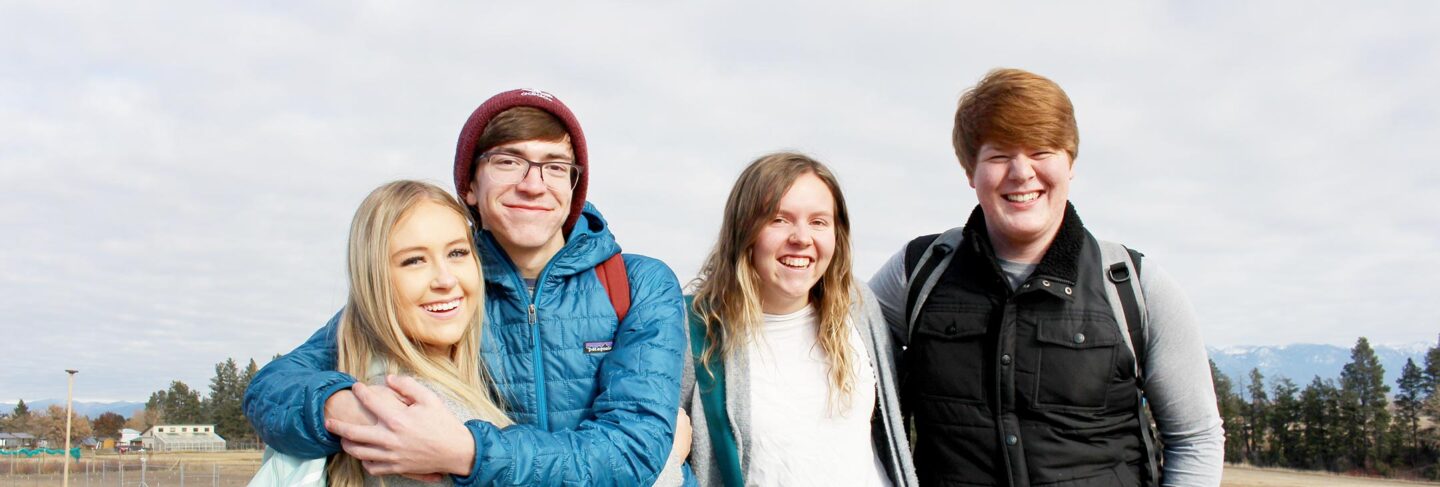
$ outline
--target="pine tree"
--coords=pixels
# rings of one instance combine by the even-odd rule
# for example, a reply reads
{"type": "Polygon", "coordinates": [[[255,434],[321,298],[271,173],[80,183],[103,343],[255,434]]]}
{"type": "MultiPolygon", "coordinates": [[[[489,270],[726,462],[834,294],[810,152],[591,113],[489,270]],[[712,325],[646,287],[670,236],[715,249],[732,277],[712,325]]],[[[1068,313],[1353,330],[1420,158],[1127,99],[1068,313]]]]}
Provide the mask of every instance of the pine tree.
{"type": "Polygon", "coordinates": [[[1338,392],[1332,381],[1315,376],[1313,380],[1301,393],[1300,403],[1302,428],[1301,439],[1303,460],[1298,465],[1312,469],[1338,470],[1336,459],[1336,440],[1339,436],[1336,424],[1339,420],[1338,392]]]}
{"type": "Polygon", "coordinates": [[[143,414],[143,419],[144,429],[136,428],[143,432],[152,426],[163,424],[169,421],[168,420],[165,409],[168,393],[164,390],[160,390],[153,393],[147,401],[143,414]]]}
{"type": "Polygon", "coordinates": [[[13,432],[18,432],[33,433],[32,427],[33,416],[23,399],[20,399],[12,411],[6,427],[13,432]]]}
{"type": "Polygon", "coordinates": [[[1386,396],[1390,389],[1383,381],[1384,370],[1366,338],[1360,337],[1352,351],[1352,361],[1344,366],[1341,375],[1342,393],[1350,428],[1347,440],[1351,449],[1350,455],[1354,465],[1372,470],[1382,467],[1380,463],[1384,456],[1384,440],[1390,420],[1386,396]]]}
{"type": "Polygon", "coordinates": [[[1301,423],[1301,407],[1297,394],[1300,390],[1289,378],[1281,377],[1272,385],[1273,400],[1268,417],[1269,430],[1271,435],[1268,452],[1269,461],[1278,466],[1285,467],[1297,467],[1299,458],[1297,452],[1300,448],[1298,433],[1301,423]]]}
{"type": "Polygon", "coordinates": [[[1425,379],[1421,370],[1412,359],[1408,359],[1397,382],[1397,392],[1395,396],[1396,416],[1396,426],[1403,429],[1403,436],[1406,441],[1406,446],[1414,451],[1418,451],[1420,447],[1420,419],[1425,397],[1425,379]]]}
{"type": "Polygon", "coordinates": [[[166,424],[195,424],[205,422],[204,412],[198,391],[191,390],[183,381],[172,381],[170,388],[166,391],[165,400],[163,407],[166,424]]]}
{"type": "Polygon", "coordinates": [[[244,398],[249,386],[259,371],[256,361],[252,357],[244,370],[240,375],[238,383],[240,388],[239,395],[241,397],[242,413],[242,422],[240,428],[240,438],[252,441],[258,441],[258,436],[248,419],[243,417],[243,408],[244,398]]]}
{"type": "MultiPolygon", "coordinates": [[[[1440,404],[1440,340],[1437,340],[1437,345],[1430,348],[1425,355],[1424,385],[1425,399],[1428,404],[1440,404]]],[[[1440,408],[1430,408],[1430,418],[1433,423],[1440,423],[1440,408]]]]}
{"type": "Polygon", "coordinates": [[[1253,368],[1249,375],[1249,383],[1247,387],[1249,399],[1243,411],[1245,426],[1245,442],[1246,456],[1249,462],[1257,465],[1262,464],[1260,452],[1265,434],[1265,416],[1268,403],[1268,399],[1263,382],[1264,376],[1257,368],[1253,368]]]}
{"type": "Polygon", "coordinates": [[[1437,345],[1430,348],[1425,355],[1422,386],[1426,397],[1422,400],[1421,413],[1428,418],[1432,425],[1420,431],[1421,453],[1423,459],[1418,462],[1426,465],[1426,471],[1431,479],[1440,480],[1440,438],[1437,432],[1440,428],[1434,425],[1440,423],[1440,340],[1437,340],[1437,345]]]}
{"type": "Polygon", "coordinates": [[[241,382],[241,373],[235,361],[228,357],[226,361],[215,365],[216,376],[211,379],[211,392],[206,403],[208,416],[215,423],[217,434],[230,441],[237,441],[247,434],[248,424],[243,414],[242,405],[244,386],[241,382]]]}
{"type": "Polygon", "coordinates": [[[1437,345],[1429,348],[1424,359],[1425,365],[1424,376],[1426,380],[1426,394],[1432,395],[1440,391],[1440,339],[1437,339],[1437,345]]]}
{"type": "Polygon", "coordinates": [[[1242,461],[1244,453],[1239,438],[1243,429],[1243,419],[1240,413],[1240,400],[1233,390],[1231,379],[1218,369],[1212,359],[1209,363],[1218,409],[1221,417],[1226,439],[1224,456],[1225,462],[1236,463],[1242,461]]]}

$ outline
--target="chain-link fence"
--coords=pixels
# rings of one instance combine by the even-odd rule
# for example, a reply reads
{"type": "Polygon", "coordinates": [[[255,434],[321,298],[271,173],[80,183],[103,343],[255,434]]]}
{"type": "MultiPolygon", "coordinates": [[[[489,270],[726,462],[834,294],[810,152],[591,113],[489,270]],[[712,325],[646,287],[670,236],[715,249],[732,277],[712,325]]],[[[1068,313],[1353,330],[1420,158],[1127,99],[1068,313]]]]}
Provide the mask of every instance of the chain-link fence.
{"type": "MultiPolygon", "coordinates": [[[[144,455],[130,455],[126,458],[106,457],[90,457],[71,462],[68,477],[68,487],[198,487],[245,486],[258,467],[259,454],[255,453],[252,460],[218,462],[171,457],[152,460],[144,455]]],[[[7,459],[0,467],[0,487],[59,486],[66,484],[63,460],[56,458],[37,458],[7,459]]]]}

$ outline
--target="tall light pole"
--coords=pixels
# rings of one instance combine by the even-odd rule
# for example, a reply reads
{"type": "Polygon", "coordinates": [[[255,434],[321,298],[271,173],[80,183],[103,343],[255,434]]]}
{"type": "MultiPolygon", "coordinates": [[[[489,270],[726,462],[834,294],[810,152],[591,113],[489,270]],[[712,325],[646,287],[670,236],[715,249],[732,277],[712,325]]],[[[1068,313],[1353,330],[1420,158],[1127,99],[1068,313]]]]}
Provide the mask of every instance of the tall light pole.
{"type": "Polygon", "coordinates": [[[79,370],[66,369],[68,376],[67,405],[66,410],[67,415],[66,420],[65,449],[62,458],[63,464],[62,487],[68,487],[68,475],[70,463],[69,458],[71,447],[71,422],[73,415],[73,394],[74,376],[79,370]]]}

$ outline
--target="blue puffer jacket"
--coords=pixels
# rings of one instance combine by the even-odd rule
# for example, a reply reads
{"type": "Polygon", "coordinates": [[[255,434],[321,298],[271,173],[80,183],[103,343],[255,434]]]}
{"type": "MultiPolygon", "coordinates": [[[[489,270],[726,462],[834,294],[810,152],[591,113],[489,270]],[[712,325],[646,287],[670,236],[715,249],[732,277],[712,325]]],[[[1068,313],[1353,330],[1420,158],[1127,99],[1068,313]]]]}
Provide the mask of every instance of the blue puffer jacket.
{"type": "MultiPolygon", "coordinates": [[[[682,296],[674,274],[663,262],[643,256],[624,255],[633,301],[624,323],[617,323],[616,313],[592,269],[621,250],[598,212],[588,203],[563,248],[540,273],[533,301],[515,267],[488,232],[482,232],[478,242],[486,284],[486,318],[482,355],[516,425],[503,429],[476,420],[466,423],[475,438],[476,462],[469,477],[455,477],[457,484],[504,485],[650,485],[664,466],[671,447],[679,398],[683,349],[686,345],[682,296]]],[[[338,439],[323,428],[322,405],[329,396],[353,384],[354,378],[335,371],[335,318],[303,345],[260,370],[245,394],[245,413],[265,442],[281,452],[311,459],[339,450],[338,439]]]]}

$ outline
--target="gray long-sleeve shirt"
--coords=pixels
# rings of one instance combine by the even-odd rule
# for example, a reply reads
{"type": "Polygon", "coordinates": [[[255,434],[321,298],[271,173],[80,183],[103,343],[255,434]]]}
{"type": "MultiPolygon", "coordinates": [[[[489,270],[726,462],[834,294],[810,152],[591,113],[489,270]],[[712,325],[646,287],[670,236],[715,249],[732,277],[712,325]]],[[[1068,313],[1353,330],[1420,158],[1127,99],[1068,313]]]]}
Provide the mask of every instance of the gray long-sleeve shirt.
{"type": "MultiPolygon", "coordinates": [[[[1173,278],[1147,256],[1140,281],[1148,318],[1146,338],[1147,345],[1145,394],[1156,420],[1164,445],[1164,486],[1219,486],[1223,471],[1224,432],[1218,412],[1207,357],[1199,330],[1199,321],[1193,306],[1173,278]]],[[[904,262],[905,250],[903,246],[875,274],[868,283],[880,304],[883,315],[898,343],[902,343],[905,327],[904,309],[907,283],[904,262]]]]}

